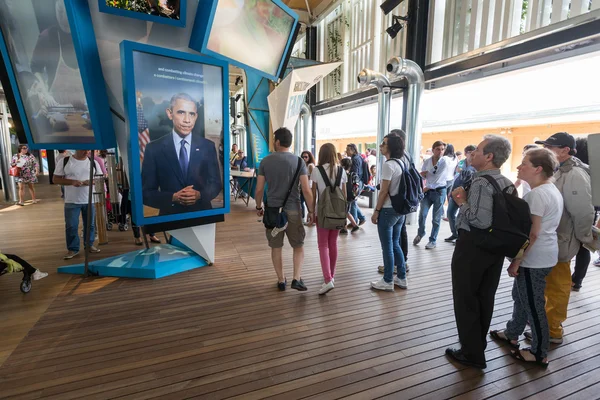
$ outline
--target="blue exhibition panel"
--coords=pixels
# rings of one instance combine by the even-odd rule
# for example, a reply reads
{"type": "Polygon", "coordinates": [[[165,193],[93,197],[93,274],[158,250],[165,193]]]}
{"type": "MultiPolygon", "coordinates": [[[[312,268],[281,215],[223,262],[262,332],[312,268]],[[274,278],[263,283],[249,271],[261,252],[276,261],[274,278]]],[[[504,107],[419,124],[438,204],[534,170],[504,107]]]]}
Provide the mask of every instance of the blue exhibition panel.
{"type": "Polygon", "coordinates": [[[137,11],[119,8],[116,6],[111,6],[107,4],[110,0],[98,0],[99,7],[99,11],[109,14],[130,18],[143,20],[158,23],[165,24],[181,28],[186,26],[187,10],[187,0],[183,0],[179,2],[180,9],[178,12],[179,19],[171,18],[165,16],[155,15],[137,11]]]}
{"type": "Polygon", "coordinates": [[[22,0],[8,3],[0,1],[3,16],[0,20],[0,52],[6,66],[10,86],[14,95],[17,109],[11,112],[17,113],[22,123],[29,146],[34,149],[103,149],[116,147],[116,143],[110,108],[91,16],[87,0],[71,0],[47,1],[22,0]],[[32,25],[31,21],[39,22],[32,25]]]}
{"type": "MultiPolygon", "coordinates": [[[[117,256],[95,261],[89,262],[89,270],[93,275],[132,278],[156,279],[201,267],[208,265],[208,262],[193,252],[170,244],[162,244],[151,248],[132,252],[117,256]]],[[[77,264],[68,266],[59,267],[57,272],[67,274],[84,274],[84,264],[77,264]]]]}
{"type": "Polygon", "coordinates": [[[214,142],[207,139],[207,135],[222,138],[223,148],[229,148],[229,135],[222,135],[227,127],[224,122],[228,115],[228,64],[221,60],[123,40],[121,46],[122,76],[129,135],[128,149],[129,159],[129,171],[133,209],[133,221],[141,226],[206,217],[228,213],[230,209],[229,185],[222,184],[229,181],[229,168],[222,168],[224,155],[222,151],[216,151],[214,142]],[[173,143],[177,118],[173,109],[173,102],[176,98],[193,107],[191,120],[181,122],[185,125],[178,128],[192,130],[188,172],[185,177],[173,143]],[[192,207],[184,207],[171,200],[171,195],[191,184],[199,192],[201,199],[192,207]],[[220,194],[222,198],[222,207],[213,208],[211,203],[220,194]],[[153,135],[153,126],[156,130],[167,127],[163,132],[153,135]],[[219,185],[220,190],[214,190],[214,185],[207,185],[209,181],[219,185]],[[160,122],[152,126],[151,120],[160,122]],[[153,213],[148,208],[158,211],[153,213]]]}
{"type": "Polygon", "coordinates": [[[204,54],[221,59],[244,69],[247,73],[253,72],[273,81],[277,81],[291,52],[294,40],[298,31],[298,16],[280,0],[248,0],[240,2],[230,2],[215,0],[200,0],[189,44],[190,48],[204,54]]]}

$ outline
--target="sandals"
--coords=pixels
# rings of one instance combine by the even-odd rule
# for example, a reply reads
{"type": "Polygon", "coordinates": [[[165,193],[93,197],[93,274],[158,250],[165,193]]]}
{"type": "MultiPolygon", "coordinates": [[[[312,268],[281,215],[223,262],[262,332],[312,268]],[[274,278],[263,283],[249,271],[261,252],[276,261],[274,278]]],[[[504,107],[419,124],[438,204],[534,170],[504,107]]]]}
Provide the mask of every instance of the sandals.
{"type": "Polygon", "coordinates": [[[517,342],[516,344],[512,342],[509,338],[507,338],[504,332],[505,331],[495,330],[491,330],[489,334],[494,340],[501,341],[508,343],[508,345],[514,349],[519,349],[520,346],[517,342]]]}
{"type": "Polygon", "coordinates": [[[535,357],[535,360],[529,360],[525,358],[519,349],[513,350],[511,350],[511,356],[514,358],[523,362],[536,364],[537,365],[543,368],[547,368],[549,364],[549,362],[545,362],[544,363],[543,358],[537,356],[533,353],[532,353],[530,348],[526,348],[521,351],[527,351],[535,357]]]}

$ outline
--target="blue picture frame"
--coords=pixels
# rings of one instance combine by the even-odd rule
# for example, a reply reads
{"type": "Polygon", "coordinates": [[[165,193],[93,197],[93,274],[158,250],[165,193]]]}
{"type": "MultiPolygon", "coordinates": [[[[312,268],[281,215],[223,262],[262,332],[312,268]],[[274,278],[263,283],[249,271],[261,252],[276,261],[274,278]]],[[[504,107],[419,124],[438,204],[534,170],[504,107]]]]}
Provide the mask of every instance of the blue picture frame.
{"type": "Polygon", "coordinates": [[[35,141],[32,133],[24,103],[24,99],[19,89],[15,72],[1,28],[0,30],[0,53],[4,60],[9,80],[17,106],[17,110],[11,110],[18,113],[30,148],[35,149],[106,149],[116,147],[116,140],[108,98],[90,12],[87,0],[64,0],[75,51],[90,116],[93,134],[93,140],[82,142],[69,142],[66,136],[65,141],[51,142],[35,141]]]}
{"type": "Polygon", "coordinates": [[[254,72],[266,78],[276,82],[279,78],[285,62],[290,51],[294,44],[293,41],[299,21],[298,15],[280,0],[269,0],[280,8],[287,14],[293,18],[293,22],[284,52],[281,55],[278,68],[275,75],[252,67],[235,59],[223,55],[208,49],[208,42],[213,24],[219,0],[199,0],[199,2],[189,45],[190,48],[199,52],[222,60],[226,60],[229,64],[235,65],[248,71],[254,72]]]}
{"type": "Polygon", "coordinates": [[[181,0],[180,5],[180,16],[179,20],[172,19],[165,17],[146,14],[134,11],[120,9],[106,5],[106,0],[98,0],[99,4],[99,11],[105,13],[130,18],[170,25],[176,27],[183,28],[186,26],[187,12],[187,0],[181,0]]]}
{"type": "Polygon", "coordinates": [[[207,57],[124,40],[121,44],[121,59],[125,112],[127,117],[128,137],[129,170],[132,201],[132,216],[135,223],[141,226],[206,217],[216,215],[226,214],[230,212],[230,199],[229,190],[230,170],[227,162],[230,145],[229,135],[225,133],[228,128],[228,113],[229,67],[227,62],[207,57]],[[148,217],[144,217],[144,212],[140,158],[140,148],[137,135],[137,121],[136,88],[134,76],[134,52],[144,53],[213,66],[221,67],[222,89],[223,146],[223,156],[222,160],[223,166],[223,208],[148,217]]]}

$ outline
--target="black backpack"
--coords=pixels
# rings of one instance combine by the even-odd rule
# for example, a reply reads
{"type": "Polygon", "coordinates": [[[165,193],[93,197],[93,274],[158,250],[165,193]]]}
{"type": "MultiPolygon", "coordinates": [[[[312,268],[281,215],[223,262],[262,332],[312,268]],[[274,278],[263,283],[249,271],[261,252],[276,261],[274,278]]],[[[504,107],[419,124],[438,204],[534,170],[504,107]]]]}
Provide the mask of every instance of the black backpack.
{"type": "Polygon", "coordinates": [[[482,229],[471,227],[471,231],[475,232],[474,238],[475,244],[479,247],[492,253],[506,257],[515,258],[522,255],[529,245],[529,236],[532,224],[530,210],[528,203],[524,200],[518,197],[517,191],[515,187],[511,185],[501,190],[495,178],[489,175],[481,175],[494,187],[493,202],[493,219],[491,227],[486,229],[482,229]]]}
{"type": "Polygon", "coordinates": [[[362,161],[361,180],[362,181],[364,185],[368,185],[368,184],[371,179],[371,175],[368,163],[359,156],[360,157],[362,161]]]}
{"type": "Polygon", "coordinates": [[[398,192],[395,196],[390,195],[393,209],[398,213],[402,215],[406,215],[417,211],[419,204],[424,199],[422,177],[415,167],[411,159],[407,157],[410,166],[406,168],[406,164],[397,159],[390,159],[385,162],[393,161],[397,162],[402,169],[402,173],[398,192]]]}

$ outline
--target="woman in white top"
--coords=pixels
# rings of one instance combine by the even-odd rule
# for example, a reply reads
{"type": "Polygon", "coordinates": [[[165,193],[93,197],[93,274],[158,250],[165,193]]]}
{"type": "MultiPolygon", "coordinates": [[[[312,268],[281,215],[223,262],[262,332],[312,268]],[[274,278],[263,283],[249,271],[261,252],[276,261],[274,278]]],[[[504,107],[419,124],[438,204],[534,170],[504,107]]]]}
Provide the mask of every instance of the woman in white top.
{"type": "Polygon", "coordinates": [[[549,329],[545,309],[545,299],[544,295],[546,283],[545,279],[558,260],[558,243],[556,231],[563,213],[563,197],[552,181],[552,177],[559,164],[555,154],[547,149],[540,148],[527,151],[518,170],[518,178],[528,183],[532,189],[524,198],[530,206],[532,225],[529,239],[530,243],[522,258],[513,260],[508,269],[508,275],[515,278],[512,294],[514,302],[513,314],[504,331],[491,331],[490,335],[495,339],[505,341],[516,350],[511,350],[512,356],[522,361],[534,363],[544,367],[548,366],[547,353],[550,341],[549,329]],[[518,338],[524,331],[528,320],[531,327],[531,335],[524,335],[532,340],[531,347],[519,350],[518,338]]]}
{"type": "MultiPolygon", "coordinates": [[[[322,270],[324,279],[324,282],[319,292],[321,296],[334,288],[334,279],[338,253],[337,242],[339,230],[335,229],[327,229],[317,226],[318,245],[322,270]]],[[[338,172],[341,167],[338,162],[335,146],[329,142],[320,147],[318,158],[318,163],[325,171],[330,183],[333,185],[336,180],[338,172]]],[[[323,192],[327,186],[318,168],[313,168],[310,178],[312,182],[312,188],[313,200],[312,209],[317,211],[317,199],[323,192]]],[[[346,195],[346,186],[347,178],[346,173],[342,171],[340,185],[343,194],[346,195]]]]}
{"type": "Polygon", "coordinates": [[[443,156],[445,160],[446,164],[446,180],[447,192],[449,196],[454,180],[457,166],[460,161],[456,155],[454,148],[452,144],[448,144],[446,148],[443,156]]]}
{"type": "Polygon", "coordinates": [[[380,182],[380,190],[376,207],[372,217],[372,222],[377,225],[384,263],[384,276],[381,280],[372,282],[371,287],[377,290],[394,291],[394,285],[406,290],[407,286],[405,258],[400,243],[401,230],[406,216],[396,212],[392,206],[391,196],[398,194],[404,166],[402,160],[405,146],[403,140],[397,136],[386,135],[380,146],[381,153],[387,160],[381,165],[380,182]],[[397,266],[397,276],[393,277],[394,266],[397,266]]]}
{"type": "MultiPolygon", "coordinates": [[[[521,198],[524,198],[526,194],[530,192],[531,188],[529,184],[525,181],[519,178],[515,181],[514,185],[518,190],[521,186],[521,198]]],[[[528,144],[523,147],[522,156],[525,157],[525,153],[529,150],[533,149],[537,149],[539,147],[535,144],[528,144]]]]}

